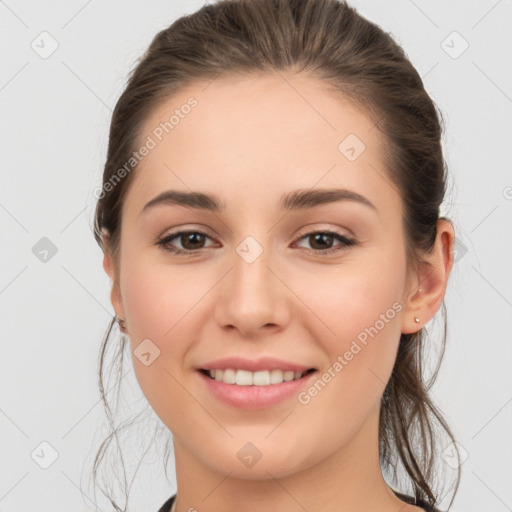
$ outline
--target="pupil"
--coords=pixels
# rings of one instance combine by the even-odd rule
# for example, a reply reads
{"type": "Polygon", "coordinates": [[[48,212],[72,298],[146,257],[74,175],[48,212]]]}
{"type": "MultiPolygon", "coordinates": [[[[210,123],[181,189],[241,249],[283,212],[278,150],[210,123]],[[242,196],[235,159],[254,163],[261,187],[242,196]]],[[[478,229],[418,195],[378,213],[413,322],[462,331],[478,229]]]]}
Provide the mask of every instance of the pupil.
{"type": "MultiPolygon", "coordinates": [[[[325,241],[326,239],[332,243],[332,235],[319,233],[309,236],[313,238],[313,246],[319,242],[320,249],[325,249],[326,244],[325,241]],[[321,243],[323,239],[324,243],[321,243]]],[[[194,247],[194,244],[201,243],[203,237],[204,236],[198,233],[191,233],[185,236],[186,243],[183,245],[186,245],[191,242],[192,244],[192,249],[197,248],[198,247],[194,247]]],[[[328,247],[331,244],[327,243],[328,247]]]]}
{"type": "MultiPolygon", "coordinates": [[[[314,242],[312,245],[314,246],[315,243],[317,243],[318,239],[326,239],[324,238],[332,239],[332,235],[326,234],[317,234],[319,233],[312,235],[314,242]]],[[[320,249],[325,249],[325,244],[320,244],[320,249]]]]}
{"type": "MultiPolygon", "coordinates": [[[[185,235],[185,239],[187,243],[190,241],[192,241],[192,245],[194,243],[194,239],[196,239],[195,241],[197,242],[197,238],[199,238],[199,242],[200,241],[203,235],[202,235],[198,233],[191,233],[187,235],[185,235]]],[[[192,246],[192,249],[197,247],[192,246]]],[[[186,244],[184,244],[185,246],[186,248],[186,244]]]]}

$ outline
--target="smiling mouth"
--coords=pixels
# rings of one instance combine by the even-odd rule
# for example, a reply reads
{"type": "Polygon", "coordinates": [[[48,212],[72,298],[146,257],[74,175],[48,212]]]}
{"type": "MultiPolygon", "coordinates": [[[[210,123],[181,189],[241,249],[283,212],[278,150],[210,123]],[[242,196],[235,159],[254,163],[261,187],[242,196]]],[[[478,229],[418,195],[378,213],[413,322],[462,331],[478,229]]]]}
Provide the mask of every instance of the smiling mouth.
{"type": "Polygon", "coordinates": [[[275,370],[265,370],[253,372],[252,371],[228,368],[221,370],[218,369],[214,370],[200,369],[199,371],[210,379],[227,384],[231,384],[241,386],[263,386],[274,385],[302,379],[317,370],[312,368],[302,372],[275,370]]]}

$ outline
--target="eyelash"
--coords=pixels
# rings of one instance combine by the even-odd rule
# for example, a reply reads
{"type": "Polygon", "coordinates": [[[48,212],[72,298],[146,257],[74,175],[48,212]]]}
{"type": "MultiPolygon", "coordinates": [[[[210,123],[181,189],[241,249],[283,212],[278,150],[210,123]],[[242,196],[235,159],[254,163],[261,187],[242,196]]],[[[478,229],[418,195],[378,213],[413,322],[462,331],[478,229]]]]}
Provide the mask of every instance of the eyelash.
{"type": "MultiPolygon", "coordinates": [[[[196,230],[183,230],[175,233],[172,233],[158,240],[155,244],[160,246],[164,250],[178,256],[194,257],[200,254],[201,249],[195,250],[185,250],[168,247],[171,241],[185,234],[199,234],[211,238],[204,232],[196,230]]],[[[323,234],[332,235],[336,240],[341,241],[343,245],[333,248],[322,250],[310,250],[313,252],[322,256],[343,251],[358,244],[356,240],[348,238],[336,232],[327,230],[319,230],[315,231],[309,232],[296,239],[299,241],[310,236],[317,234],[323,234]]]]}

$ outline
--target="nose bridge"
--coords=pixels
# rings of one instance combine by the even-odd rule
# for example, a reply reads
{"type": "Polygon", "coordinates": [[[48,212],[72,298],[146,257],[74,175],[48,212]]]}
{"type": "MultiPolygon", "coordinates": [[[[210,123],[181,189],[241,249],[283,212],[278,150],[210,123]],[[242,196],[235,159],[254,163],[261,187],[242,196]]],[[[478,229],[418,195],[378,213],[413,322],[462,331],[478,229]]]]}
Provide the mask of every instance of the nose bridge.
{"type": "Polygon", "coordinates": [[[270,237],[266,235],[247,236],[236,246],[232,261],[232,268],[227,276],[218,299],[217,308],[217,320],[224,325],[230,324],[236,327],[246,335],[249,336],[261,327],[270,324],[281,324],[284,318],[278,318],[284,310],[283,298],[284,288],[271,269],[274,256],[270,247],[270,237]],[[264,239],[261,244],[256,236],[260,239],[264,239]]]}
{"type": "Polygon", "coordinates": [[[263,298],[259,295],[265,295],[268,300],[273,288],[271,283],[272,273],[269,268],[272,258],[271,250],[268,236],[264,237],[264,241],[262,235],[257,235],[258,239],[252,235],[248,235],[241,241],[235,249],[234,266],[232,280],[233,292],[242,300],[246,300],[256,295],[260,296],[259,301],[263,298]]]}

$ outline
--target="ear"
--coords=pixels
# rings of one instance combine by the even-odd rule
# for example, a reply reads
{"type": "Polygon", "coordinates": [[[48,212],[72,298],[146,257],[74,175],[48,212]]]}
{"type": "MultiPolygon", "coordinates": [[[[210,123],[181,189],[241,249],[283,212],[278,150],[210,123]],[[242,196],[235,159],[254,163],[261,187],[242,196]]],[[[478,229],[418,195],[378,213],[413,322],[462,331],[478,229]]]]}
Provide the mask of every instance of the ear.
{"type": "MultiPolygon", "coordinates": [[[[125,313],[122,301],[119,279],[119,269],[118,269],[109,244],[109,240],[107,235],[103,235],[104,256],[103,261],[103,268],[111,280],[112,284],[110,297],[112,305],[118,318],[125,319],[125,313]]],[[[125,329],[121,328],[122,332],[127,333],[125,329]]]]}
{"type": "Polygon", "coordinates": [[[439,219],[437,223],[437,233],[434,247],[432,252],[422,254],[425,261],[420,264],[416,274],[412,277],[407,293],[407,298],[404,309],[402,324],[402,333],[407,334],[416,332],[431,320],[442,304],[445,294],[448,279],[453,266],[454,258],[454,246],[455,236],[452,224],[448,220],[439,219]],[[419,323],[414,321],[415,316],[420,319],[419,323]]]}

